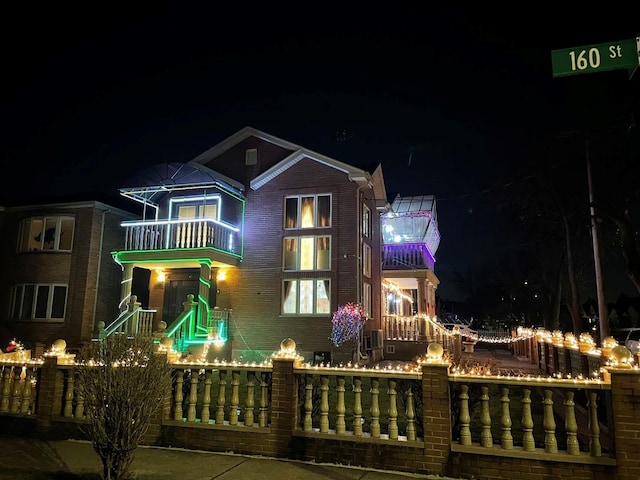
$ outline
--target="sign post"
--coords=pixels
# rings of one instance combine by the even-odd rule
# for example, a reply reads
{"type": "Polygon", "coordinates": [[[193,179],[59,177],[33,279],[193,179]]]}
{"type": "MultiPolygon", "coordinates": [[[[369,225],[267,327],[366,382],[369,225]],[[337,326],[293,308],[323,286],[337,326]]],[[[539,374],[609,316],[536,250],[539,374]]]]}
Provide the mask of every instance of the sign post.
{"type": "Polygon", "coordinates": [[[551,51],[553,77],[558,77],[579,74],[596,72],[619,69],[627,69],[632,70],[640,66],[640,36],[634,39],[562,49],[551,51]]]}

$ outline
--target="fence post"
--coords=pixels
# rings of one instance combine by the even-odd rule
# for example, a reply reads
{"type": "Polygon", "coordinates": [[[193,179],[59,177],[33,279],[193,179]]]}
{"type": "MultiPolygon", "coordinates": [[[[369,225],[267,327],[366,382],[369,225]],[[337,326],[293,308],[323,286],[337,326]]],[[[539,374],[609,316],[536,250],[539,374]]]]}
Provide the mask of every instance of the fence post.
{"type": "Polygon", "coordinates": [[[615,455],[617,464],[615,480],[634,480],[640,478],[640,435],[640,402],[637,401],[640,396],[640,371],[630,368],[608,368],[611,375],[611,388],[612,410],[614,426],[613,430],[614,434],[615,455]]]}
{"type": "Polygon", "coordinates": [[[300,360],[289,358],[274,358],[272,362],[273,366],[272,372],[271,419],[271,429],[275,436],[275,452],[278,457],[289,457],[291,449],[291,444],[293,437],[293,431],[299,423],[298,402],[298,390],[297,381],[294,374],[294,367],[296,362],[300,363],[300,360]]]}
{"type": "Polygon", "coordinates": [[[446,469],[451,451],[452,425],[450,405],[451,405],[448,373],[449,363],[434,363],[432,364],[423,364],[422,369],[423,421],[424,433],[424,463],[426,470],[435,475],[447,475],[446,469]]]}
{"type": "Polygon", "coordinates": [[[61,413],[64,388],[64,373],[58,368],[56,356],[45,356],[43,364],[40,370],[40,374],[37,389],[37,407],[36,411],[38,431],[46,433],[51,430],[53,420],[53,416],[61,413]]]}

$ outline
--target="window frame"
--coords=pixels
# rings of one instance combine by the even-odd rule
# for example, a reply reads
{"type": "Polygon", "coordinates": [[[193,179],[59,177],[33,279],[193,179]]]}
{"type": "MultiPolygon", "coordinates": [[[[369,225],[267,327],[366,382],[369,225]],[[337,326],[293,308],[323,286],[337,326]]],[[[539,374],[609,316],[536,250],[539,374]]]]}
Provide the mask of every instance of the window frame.
{"type": "Polygon", "coordinates": [[[36,252],[40,253],[49,252],[72,252],[73,248],[75,228],[75,216],[71,215],[45,215],[41,216],[35,216],[23,219],[20,223],[17,241],[17,252],[36,252]],[[46,248],[47,241],[47,230],[54,229],[51,248],[46,248]],[[61,238],[63,234],[69,232],[71,237],[69,241],[64,240],[64,246],[68,244],[69,248],[61,248],[61,238]],[[39,232],[36,236],[40,236],[40,240],[36,240],[34,228],[34,222],[41,222],[39,232]],[[34,248],[36,242],[40,243],[40,247],[34,248]],[[55,226],[50,226],[55,223],[55,226]]]}
{"type": "Polygon", "coordinates": [[[288,195],[284,197],[283,212],[283,228],[286,230],[299,230],[317,228],[331,228],[332,224],[332,215],[333,205],[331,193],[320,193],[316,194],[308,194],[288,195]],[[313,198],[313,225],[309,226],[302,226],[303,210],[303,199],[308,199],[313,198]],[[320,217],[320,204],[318,198],[328,198],[328,214],[324,217],[320,217]],[[294,213],[290,211],[290,202],[295,200],[295,218],[291,215],[294,213]],[[325,217],[328,221],[328,225],[320,225],[320,219],[325,217]],[[295,225],[289,227],[290,219],[294,221],[295,225]]]}
{"type": "Polygon", "coordinates": [[[68,284],[56,283],[25,283],[14,285],[12,289],[9,317],[11,321],[25,321],[29,322],[34,321],[61,322],[65,320],[68,303],[68,284]],[[62,301],[62,316],[52,316],[55,312],[57,303],[62,301]],[[38,311],[44,307],[45,312],[43,316],[38,316],[38,311]],[[60,289],[63,289],[63,299],[59,295],[60,289]],[[46,288],[46,302],[42,297],[46,288]]]}
{"type": "Polygon", "coordinates": [[[331,271],[332,235],[301,235],[299,236],[287,236],[283,237],[282,252],[282,267],[283,271],[290,272],[305,271],[303,272],[322,271],[331,271]],[[313,250],[312,254],[313,260],[313,264],[312,268],[302,268],[302,264],[301,259],[303,247],[303,239],[313,239],[313,250]],[[318,260],[319,252],[324,251],[318,248],[320,239],[326,239],[328,244],[328,248],[327,268],[318,268],[319,261],[318,260]],[[295,252],[295,264],[294,268],[287,268],[289,262],[287,257],[291,252],[295,252]],[[295,250],[288,250],[288,241],[296,245],[295,250]]]}
{"type": "Polygon", "coordinates": [[[323,316],[330,315],[331,309],[331,278],[320,277],[322,278],[286,278],[282,280],[281,311],[281,315],[286,316],[323,316]],[[313,282],[312,303],[313,307],[311,312],[301,310],[303,290],[301,287],[301,282],[313,282]],[[286,311],[286,307],[288,299],[286,286],[287,282],[291,282],[295,287],[294,291],[295,297],[294,299],[295,303],[294,311],[286,311]],[[318,299],[318,284],[321,282],[325,290],[325,295],[324,299],[318,299]],[[320,309],[319,301],[327,301],[327,306],[326,311],[320,309]]]}

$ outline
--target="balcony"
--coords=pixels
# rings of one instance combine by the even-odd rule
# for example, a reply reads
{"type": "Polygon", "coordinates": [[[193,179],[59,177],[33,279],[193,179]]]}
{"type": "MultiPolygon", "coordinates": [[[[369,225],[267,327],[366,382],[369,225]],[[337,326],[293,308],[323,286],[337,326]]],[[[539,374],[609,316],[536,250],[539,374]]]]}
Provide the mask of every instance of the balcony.
{"type": "Polygon", "coordinates": [[[226,223],[210,219],[181,219],[179,220],[149,221],[131,221],[121,223],[125,230],[125,245],[124,250],[128,251],[208,248],[212,248],[240,256],[242,244],[239,229],[226,223]]]}

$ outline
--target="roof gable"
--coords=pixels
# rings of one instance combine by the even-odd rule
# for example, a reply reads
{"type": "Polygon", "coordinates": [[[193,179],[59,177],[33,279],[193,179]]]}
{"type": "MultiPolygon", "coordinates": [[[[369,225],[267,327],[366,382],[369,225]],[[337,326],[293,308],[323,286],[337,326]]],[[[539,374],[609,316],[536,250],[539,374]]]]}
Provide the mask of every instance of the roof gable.
{"type": "Polygon", "coordinates": [[[373,186],[372,176],[366,171],[310,150],[303,147],[250,127],[246,127],[193,159],[188,163],[204,164],[221,155],[252,136],[293,152],[287,157],[258,175],[250,181],[250,186],[253,190],[257,190],[303,159],[306,158],[338,170],[348,175],[349,180],[365,186],[373,186]]]}

